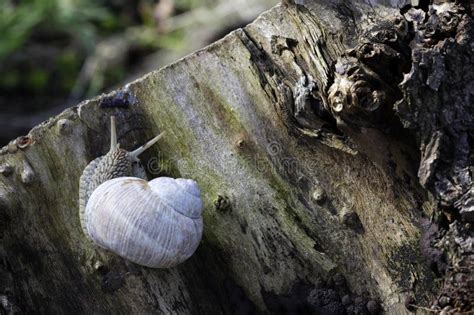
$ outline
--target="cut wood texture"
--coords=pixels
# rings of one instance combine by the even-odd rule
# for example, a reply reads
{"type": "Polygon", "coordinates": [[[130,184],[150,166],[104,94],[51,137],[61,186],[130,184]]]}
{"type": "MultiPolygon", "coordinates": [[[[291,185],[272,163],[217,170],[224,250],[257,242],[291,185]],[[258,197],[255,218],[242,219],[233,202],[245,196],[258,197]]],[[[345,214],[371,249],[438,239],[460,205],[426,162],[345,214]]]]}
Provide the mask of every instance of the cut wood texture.
{"type": "MultiPolygon", "coordinates": [[[[268,312],[279,313],[301,310],[324,314],[341,314],[352,311],[379,313],[403,314],[414,304],[428,306],[437,292],[434,272],[419,250],[423,219],[437,212],[437,194],[428,187],[432,176],[419,184],[420,143],[425,143],[430,130],[408,133],[393,112],[395,102],[403,98],[409,103],[397,108],[406,121],[424,121],[407,115],[416,102],[397,87],[411,67],[412,22],[400,15],[410,8],[400,1],[295,1],[277,6],[246,27],[238,30],[206,48],[107,95],[80,104],[38,126],[3,149],[0,158],[0,306],[8,313],[128,313],[203,314],[268,312]],[[141,159],[150,176],[190,177],[200,185],[205,206],[203,239],[195,255],[178,267],[164,270],[139,267],[93,245],[82,233],[78,211],[79,176],[90,161],[107,152],[109,141],[109,116],[116,115],[121,147],[132,150],[163,130],[167,136],[141,159]],[[363,84],[346,87],[347,81],[367,79],[368,88],[363,84]],[[363,44],[372,45],[374,54],[362,49],[363,44]],[[399,36],[387,48],[393,34],[399,36]]],[[[428,8],[412,8],[412,15],[427,13],[428,8]]],[[[472,116],[472,104],[461,104],[472,116]]],[[[455,16],[472,22],[465,12],[455,16]]],[[[443,35],[454,37],[454,30],[443,35]]],[[[409,81],[414,86],[426,83],[409,81]]]]}

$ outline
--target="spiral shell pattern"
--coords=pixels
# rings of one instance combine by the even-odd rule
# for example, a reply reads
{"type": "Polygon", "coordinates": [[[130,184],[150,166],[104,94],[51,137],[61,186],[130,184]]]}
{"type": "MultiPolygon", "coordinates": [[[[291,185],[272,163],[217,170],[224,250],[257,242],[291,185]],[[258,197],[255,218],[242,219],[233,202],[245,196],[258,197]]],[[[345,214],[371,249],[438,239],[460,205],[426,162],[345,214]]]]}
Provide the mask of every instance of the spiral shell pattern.
{"type": "Polygon", "coordinates": [[[197,248],[202,237],[203,221],[201,216],[203,207],[199,188],[194,180],[184,179],[174,179],[166,177],[160,177],[149,182],[138,178],[130,177],[121,177],[106,181],[94,190],[87,203],[84,222],[87,233],[96,244],[113,252],[124,258],[141,265],[156,268],[166,268],[174,266],[188,259],[197,248]]]}

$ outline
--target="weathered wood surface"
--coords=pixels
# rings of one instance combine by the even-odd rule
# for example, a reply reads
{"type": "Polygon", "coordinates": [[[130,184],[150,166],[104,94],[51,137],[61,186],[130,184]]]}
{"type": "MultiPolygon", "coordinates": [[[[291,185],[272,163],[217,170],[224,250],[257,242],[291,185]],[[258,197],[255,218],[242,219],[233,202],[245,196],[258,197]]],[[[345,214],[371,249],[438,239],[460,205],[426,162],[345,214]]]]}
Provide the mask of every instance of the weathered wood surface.
{"type": "Polygon", "coordinates": [[[271,307],[269,296],[284,296],[298,281],[314,284],[337,273],[345,275],[351,291],[360,294],[366,291],[373,298],[378,299],[388,314],[403,314],[405,297],[413,294],[419,304],[426,304],[435,292],[432,273],[419,252],[420,219],[431,214],[431,204],[416,180],[417,154],[410,146],[380,137],[380,151],[404,153],[393,157],[397,165],[389,167],[390,162],[366,151],[358,152],[333,126],[320,133],[314,125],[304,127],[294,112],[312,81],[322,93],[328,88],[333,65],[346,49],[354,46],[362,30],[375,21],[395,15],[400,11],[388,4],[370,5],[363,2],[314,1],[303,5],[277,6],[243,29],[234,32],[218,42],[171,65],[135,81],[122,90],[135,95],[137,100],[126,107],[104,107],[115,94],[90,100],[68,110],[33,129],[27,137],[23,149],[13,145],[0,156],[3,174],[0,178],[0,268],[2,304],[4,308],[26,312],[57,313],[161,313],[198,314],[231,313],[244,305],[251,309],[245,295],[261,311],[271,307]],[[117,115],[119,140],[123,148],[132,149],[159,132],[166,131],[168,135],[142,160],[151,176],[168,175],[195,179],[201,187],[205,203],[203,240],[195,255],[181,266],[167,270],[141,268],[93,246],[82,234],[78,214],[78,185],[80,174],[89,161],[106,152],[109,143],[108,122],[110,115],[117,115]]]}

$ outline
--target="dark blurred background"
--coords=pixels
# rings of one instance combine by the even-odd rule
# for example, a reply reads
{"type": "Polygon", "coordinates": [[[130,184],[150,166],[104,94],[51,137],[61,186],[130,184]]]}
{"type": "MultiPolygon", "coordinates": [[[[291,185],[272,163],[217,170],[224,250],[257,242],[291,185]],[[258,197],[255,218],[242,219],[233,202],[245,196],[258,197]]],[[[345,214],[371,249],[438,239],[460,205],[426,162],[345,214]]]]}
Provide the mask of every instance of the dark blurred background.
{"type": "Polygon", "coordinates": [[[36,124],[83,100],[113,89],[146,73],[168,64],[224,36],[231,31],[252,21],[261,13],[276,4],[278,0],[112,0],[0,0],[0,147],[17,137],[26,133],[36,124]]]}

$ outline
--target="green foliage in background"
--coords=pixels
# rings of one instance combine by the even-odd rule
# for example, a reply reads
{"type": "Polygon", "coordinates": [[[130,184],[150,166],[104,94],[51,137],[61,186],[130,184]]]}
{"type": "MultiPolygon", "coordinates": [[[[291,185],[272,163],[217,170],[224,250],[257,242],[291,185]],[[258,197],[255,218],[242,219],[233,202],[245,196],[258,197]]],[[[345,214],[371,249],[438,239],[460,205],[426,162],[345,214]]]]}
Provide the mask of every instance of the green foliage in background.
{"type": "MultiPolygon", "coordinates": [[[[183,41],[184,33],[179,27],[174,29],[161,28],[160,21],[200,7],[217,5],[218,0],[0,0],[0,87],[0,101],[2,94],[11,97],[26,95],[36,95],[33,102],[40,108],[42,103],[51,103],[50,99],[77,99],[98,94],[106,88],[122,81],[138,59],[161,49],[179,51],[183,49],[183,41]],[[114,59],[113,55],[103,57],[105,44],[112,42],[117,39],[128,43],[128,51],[124,51],[122,58],[114,59]],[[174,8],[161,20],[157,18],[157,12],[166,12],[166,2],[174,8]],[[91,70],[86,65],[97,64],[98,66],[91,70]]],[[[114,50],[114,45],[109,46],[114,50]]]]}
{"type": "Polygon", "coordinates": [[[175,5],[178,10],[182,10],[185,11],[193,9],[200,7],[209,7],[214,5],[219,1],[213,0],[175,0],[175,5]]]}
{"type": "Polygon", "coordinates": [[[89,49],[93,47],[96,37],[98,25],[109,25],[113,24],[113,17],[107,9],[102,6],[100,1],[94,0],[29,0],[19,1],[0,0],[0,44],[0,61],[22,47],[29,39],[32,34],[42,32],[61,32],[66,34],[79,41],[85,47],[89,49]]]}

